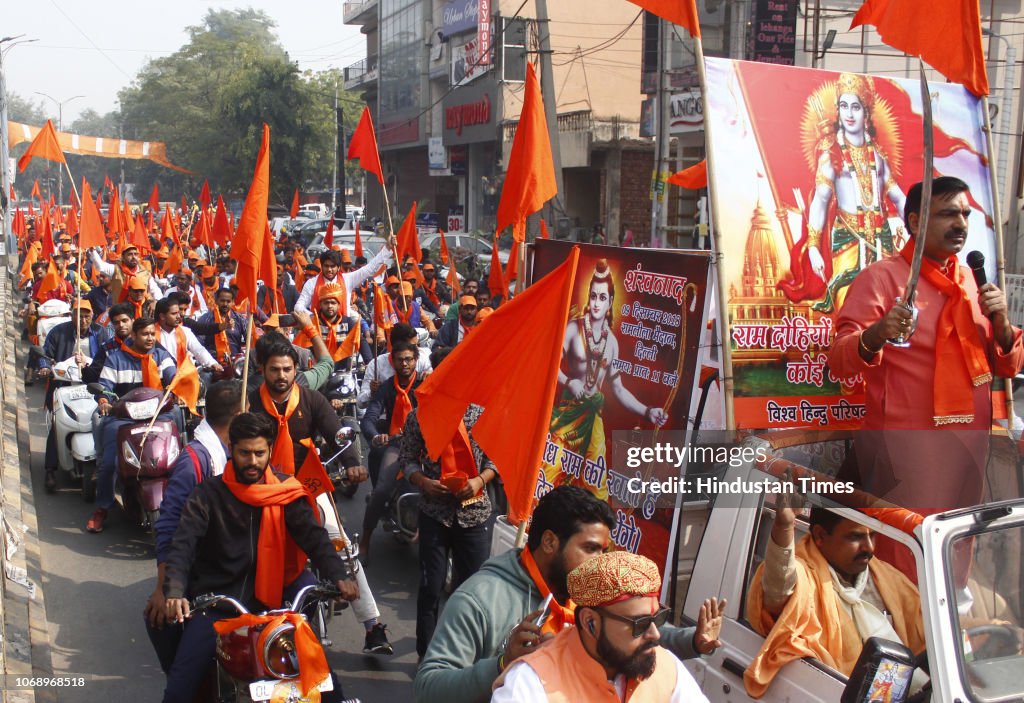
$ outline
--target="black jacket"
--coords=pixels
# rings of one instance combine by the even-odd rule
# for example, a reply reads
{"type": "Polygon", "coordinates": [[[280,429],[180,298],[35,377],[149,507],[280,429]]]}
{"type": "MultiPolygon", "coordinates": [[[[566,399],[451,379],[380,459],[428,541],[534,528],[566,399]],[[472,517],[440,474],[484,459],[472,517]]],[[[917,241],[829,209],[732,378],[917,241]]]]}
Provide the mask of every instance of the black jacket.
{"type": "Polygon", "coordinates": [[[450,348],[454,348],[459,342],[458,334],[460,329],[461,321],[457,316],[455,319],[449,320],[444,323],[439,330],[434,347],[450,348]]]}
{"type": "MultiPolygon", "coordinates": [[[[183,510],[167,556],[164,586],[165,597],[193,597],[209,593],[227,595],[235,598],[254,611],[264,610],[255,597],[256,559],[262,509],[242,502],[233,495],[220,475],[202,482],[191,494],[183,510]]],[[[333,582],[347,578],[349,574],[305,497],[286,504],[284,511],[287,530],[324,578],[333,582]]],[[[262,606],[277,607],[281,604],[262,604],[262,606]]],[[[277,474],[278,478],[285,480],[285,474],[277,474]]]]}
{"type": "MultiPolygon", "coordinates": [[[[390,420],[393,412],[397,394],[393,376],[383,383],[372,395],[364,415],[360,422],[360,428],[365,438],[369,441],[377,434],[388,433],[390,420]]],[[[415,392],[423,380],[417,374],[410,397],[413,408],[417,407],[417,400],[415,392]]]]}

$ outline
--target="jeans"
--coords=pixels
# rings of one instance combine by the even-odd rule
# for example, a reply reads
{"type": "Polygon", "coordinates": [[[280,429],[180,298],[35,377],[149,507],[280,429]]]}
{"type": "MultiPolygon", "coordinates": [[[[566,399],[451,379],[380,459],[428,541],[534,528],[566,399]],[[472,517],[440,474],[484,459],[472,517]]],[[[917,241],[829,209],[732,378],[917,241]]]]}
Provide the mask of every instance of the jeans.
{"type": "MultiPolygon", "coordinates": [[[[154,630],[146,622],[146,627],[168,679],[163,698],[164,703],[191,703],[210,668],[215,662],[217,636],[213,626],[216,621],[237,616],[228,607],[228,611],[208,610],[201,614],[194,615],[183,625],[168,625],[162,630],[154,630]],[[165,660],[170,664],[165,667],[165,660]]],[[[285,587],[283,600],[291,600],[301,588],[316,582],[310,571],[303,571],[295,581],[285,587]]],[[[340,703],[344,698],[339,679],[331,672],[334,688],[333,692],[322,694],[322,701],[340,703]]]]}
{"type": "Polygon", "coordinates": [[[477,571],[489,556],[491,544],[490,528],[487,523],[467,528],[454,524],[449,528],[420,512],[419,529],[420,583],[417,601],[416,644],[418,656],[424,656],[437,624],[440,599],[446,573],[449,549],[452,555],[456,587],[477,571]]]}
{"type": "Polygon", "coordinates": [[[44,462],[44,468],[47,473],[58,470],[58,456],[56,432],[56,422],[54,421],[48,432],[46,440],[44,462]]]}
{"type": "Polygon", "coordinates": [[[363,527],[363,535],[369,536],[376,527],[384,513],[388,502],[391,498],[395,488],[400,467],[398,460],[399,450],[397,446],[390,446],[384,449],[380,463],[380,468],[364,514],[363,527]]]}

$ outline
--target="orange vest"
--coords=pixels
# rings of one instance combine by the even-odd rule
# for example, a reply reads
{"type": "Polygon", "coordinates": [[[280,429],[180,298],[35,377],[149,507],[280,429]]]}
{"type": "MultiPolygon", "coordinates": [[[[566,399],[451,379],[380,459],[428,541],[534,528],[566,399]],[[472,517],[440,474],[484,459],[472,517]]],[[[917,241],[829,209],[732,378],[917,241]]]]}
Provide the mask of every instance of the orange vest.
{"type": "MultiPolygon", "coordinates": [[[[537,650],[517,660],[525,662],[534,670],[542,682],[550,703],[576,703],[583,700],[589,703],[620,703],[614,684],[608,680],[603,667],[585,651],[577,629],[573,627],[564,630],[537,650]]],[[[651,677],[643,680],[629,680],[624,701],[628,703],[663,703],[671,698],[676,686],[677,672],[674,657],[662,647],[656,647],[656,667],[651,677]]],[[[503,681],[503,677],[499,677],[495,687],[503,681]]]]}

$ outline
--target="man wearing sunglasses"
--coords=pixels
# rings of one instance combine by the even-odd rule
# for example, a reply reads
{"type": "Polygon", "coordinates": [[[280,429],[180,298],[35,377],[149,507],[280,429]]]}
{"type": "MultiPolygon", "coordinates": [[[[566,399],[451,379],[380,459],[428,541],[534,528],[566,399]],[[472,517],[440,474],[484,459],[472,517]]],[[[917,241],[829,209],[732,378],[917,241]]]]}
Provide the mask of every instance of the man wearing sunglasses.
{"type": "Polygon", "coordinates": [[[659,628],[667,622],[670,611],[659,604],[661,579],[657,566],[645,557],[622,551],[602,554],[586,561],[571,572],[567,579],[569,594],[576,604],[575,619],[576,627],[563,630],[544,646],[516,661],[495,683],[492,703],[529,703],[551,699],[581,701],[626,700],[642,703],[706,702],[706,697],[679,660],[659,645],[659,628]]]}

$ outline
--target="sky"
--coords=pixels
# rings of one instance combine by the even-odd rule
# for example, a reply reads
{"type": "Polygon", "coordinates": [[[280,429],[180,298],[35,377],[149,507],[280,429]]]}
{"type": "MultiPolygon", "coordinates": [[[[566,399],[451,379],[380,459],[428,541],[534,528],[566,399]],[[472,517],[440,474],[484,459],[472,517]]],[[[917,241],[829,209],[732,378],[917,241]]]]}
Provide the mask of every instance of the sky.
{"type": "Polygon", "coordinates": [[[251,0],[247,2],[201,2],[197,0],[40,0],[33,2],[12,2],[4,2],[1,37],[22,35],[38,41],[16,45],[4,54],[7,91],[44,105],[44,109],[56,119],[58,111],[56,101],[63,101],[63,124],[72,123],[81,111],[91,108],[102,114],[115,109],[118,90],[128,85],[148,60],[172,54],[188,40],[184,27],[200,24],[208,9],[235,9],[251,7],[263,11],[274,20],[280,42],[302,71],[345,67],[365,57],[365,38],[356,26],[343,25],[343,0],[251,0]],[[35,93],[52,95],[52,100],[35,93]]]}

